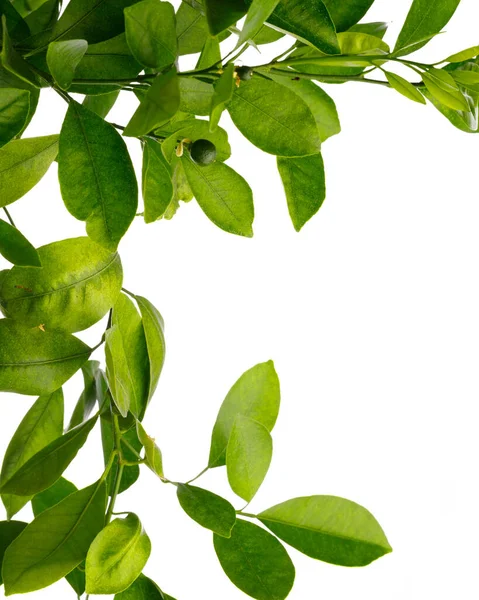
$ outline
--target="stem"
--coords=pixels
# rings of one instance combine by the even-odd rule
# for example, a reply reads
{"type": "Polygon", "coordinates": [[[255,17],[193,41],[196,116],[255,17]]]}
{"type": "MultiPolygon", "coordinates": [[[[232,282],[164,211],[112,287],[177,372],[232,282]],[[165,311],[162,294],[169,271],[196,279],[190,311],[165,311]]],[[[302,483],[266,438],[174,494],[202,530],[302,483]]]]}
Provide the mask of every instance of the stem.
{"type": "Polygon", "coordinates": [[[193,478],[186,482],[186,485],[190,484],[198,479],[209,470],[210,467],[208,465],[207,467],[203,469],[200,473],[193,478]]]}
{"type": "Polygon", "coordinates": [[[141,455],[140,454],[126,439],[122,438],[121,441],[121,443],[125,446],[139,459],[141,459],[141,455]]]}
{"type": "Polygon", "coordinates": [[[126,289],[127,288],[121,287],[122,291],[134,299],[136,299],[136,298],[135,294],[126,289]]]}
{"type": "Polygon", "coordinates": [[[95,346],[91,349],[92,354],[96,349],[97,349],[103,344],[105,340],[102,337],[102,340],[95,346]]]}
{"type": "Polygon", "coordinates": [[[11,225],[16,228],[16,226],[7,208],[5,207],[3,207],[3,209],[11,225]]]}
{"type": "Polygon", "coordinates": [[[121,445],[121,434],[118,417],[116,414],[112,415],[115,453],[118,457],[118,469],[116,474],[113,493],[111,497],[106,516],[106,523],[110,523],[117,497],[119,493],[124,467],[121,445]]]}
{"type": "Polygon", "coordinates": [[[236,511],[238,515],[244,516],[249,518],[253,518],[256,519],[257,517],[258,516],[250,513],[244,512],[240,510],[241,511],[236,511]]]}

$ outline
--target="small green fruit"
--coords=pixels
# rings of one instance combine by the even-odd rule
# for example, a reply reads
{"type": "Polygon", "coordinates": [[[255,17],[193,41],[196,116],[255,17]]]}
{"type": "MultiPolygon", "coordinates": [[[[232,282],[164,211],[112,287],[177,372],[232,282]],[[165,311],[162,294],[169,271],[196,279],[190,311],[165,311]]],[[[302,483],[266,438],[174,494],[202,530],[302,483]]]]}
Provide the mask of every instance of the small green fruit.
{"type": "Polygon", "coordinates": [[[245,66],[237,66],[239,67],[235,67],[235,71],[237,78],[241,81],[247,81],[251,79],[254,73],[253,69],[251,67],[245,66]]]}
{"type": "Polygon", "coordinates": [[[215,161],[217,153],[215,145],[211,141],[204,139],[199,139],[194,142],[191,146],[190,152],[192,160],[197,164],[203,166],[208,165],[215,161]]]}

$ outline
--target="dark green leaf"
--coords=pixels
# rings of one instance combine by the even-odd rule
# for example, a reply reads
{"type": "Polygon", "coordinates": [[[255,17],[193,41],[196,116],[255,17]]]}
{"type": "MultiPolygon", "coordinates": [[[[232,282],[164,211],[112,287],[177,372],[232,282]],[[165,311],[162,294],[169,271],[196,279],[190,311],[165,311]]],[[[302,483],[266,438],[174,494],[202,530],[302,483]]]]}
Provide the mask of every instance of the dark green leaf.
{"type": "Polygon", "coordinates": [[[3,88],[0,94],[0,147],[5,145],[22,131],[24,127],[28,117],[30,109],[30,93],[28,90],[3,88]]]}
{"type": "Polygon", "coordinates": [[[75,102],[71,102],[60,133],[58,162],[60,185],[63,199],[67,208],[73,216],[86,222],[87,233],[93,241],[111,250],[115,249],[134,218],[137,208],[137,184],[131,160],[125,143],[114,127],[92,112],[75,102]]]}
{"type": "Polygon", "coordinates": [[[82,371],[84,382],[84,388],[78,400],[69,423],[68,430],[73,428],[87,420],[91,414],[97,399],[97,391],[96,378],[100,363],[92,360],[93,361],[87,361],[82,367],[82,371]]]}
{"type": "Polygon", "coordinates": [[[271,462],[273,449],[272,439],[268,430],[259,422],[242,415],[237,415],[229,438],[226,455],[226,461],[228,480],[233,491],[247,502],[252,500],[265,478],[271,462]]]}
{"type": "Polygon", "coordinates": [[[5,88],[10,88],[18,90],[20,89],[25,90],[30,92],[29,113],[21,131],[18,134],[18,136],[22,134],[25,129],[30,122],[35,112],[38,102],[40,90],[21,79],[17,77],[11,72],[4,68],[0,65],[0,89],[5,90],[5,88]]]}
{"type": "Polygon", "coordinates": [[[30,496],[45,490],[55,483],[83,446],[96,423],[97,417],[93,418],[71,430],[62,436],[51,442],[27,461],[7,479],[0,485],[0,493],[11,493],[21,496],[30,496]]]}
{"type": "Polygon", "coordinates": [[[124,130],[124,135],[129,136],[138,137],[147,134],[168,121],[175,115],[179,108],[180,104],[180,96],[179,79],[177,75],[176,70],[173,68],[166,73],[158,75],[154,80],[150,88],[142,100],[138,108],[124,130]]]}
{"type": "Polygon", "coordinates": [[[0,188],[2,192],[0,199],[0,206],[5,206],[19,199],[36,185],[44,175],[58,154],[58,135],[47,136],[14,140],[7,145],[0,149],[0,188]]]}
{"type": "Polygon", "coordinates": [[[162,593],[156,584],[150,579],[144,575],[142,573],[129,588],[122,592],[115,595],[115,600],[175,600],[170,597],[162,593]]]}
{"type": "Polygon", "coordinates": [[[152,140],[148,139],[145,143],[143,150],[142,185],[142,192],[144,203],[144,219],[146,223],[151,223],[162,217],[167,209],[173,197],[173,187],[171,170],[162,153],[160,144],[152,140]]]}
{"type": "Polygon", "coordinates": [[[140,574],[148,559],[151,551],[151,543],[140,522],[136,515],[129,513],[125,519],[117,518],[105,527],[93,542],[88,552],[86,563],[86,593],[91,594],[115,594],[128,588],[140,574]]]}
{"type": "Polygon", "coordinates": [[[161,450],[156,444],[154,439],[148,435],[139,420],[136,425],[137,429],[138,438],[145,450],[145,464],[156,474],[161,478],[164,478],[163,463],[161,450]]]}
{"type": "Polygon", "coordinates": [[[86,52],[89,44],[84,40],[66,40],[68,41],[53,42],[49,44],[46,56],[47,64],[52,75],[59,87],[63,89],[69,89],[75,75],[76,68],[86,52]]]}
{"type": "Polygon", "coordinates": [[[180,91],[180,110],[189,113],[202,116],[209,115],[212,100],[214,93],[214,87],[210,84],[191,77],[180,77],[179,85],[180,91]]]}
{"type": "Polygon", "coordinates": [[[32,507],[34,515],[37,516],[46,510],[54,506],[67,497],[78,490],[74,484],[62,477],[60,477],[53,485],[36,495],[32,499],[32,507]]]}
{"type": "Polygon", "coordinates": [[[78,596],[82,596],[85,591],[86,583],[85,570],[78,567],[72,571],[65,576],[65,578],[78,596]]]}
{"type": "Polygon", "coordinates": [[[99,115],[100,117],[105,118],[115,103],[119,95],[119,91],[114,91],[107,93],[103,94],[86,96],[82,104],[91,111],[99,115]]]}
{"type": "Polygon", "coordinates": [[[230,167],[220,162],[215,162],[205,166],[198,165],[188,156],[184,156],[182,163],[190,186],[198,203],[208,218],[216,225],[227,232],[248,237],[253,235],[252,225],[254,217],[254,210],[252,192],[247,182],[235,171],[230,167]]]}
{"type": "Polygon", "coordinates": [[[346,566],[364,566],[368,564],[392,550],[381,527],[371,513],[361,506],[348,500],[333,496],[323,496],[318,495],[292,499],[277,505],[259,514],[258,518],[274,533],[284,541],[310,557],[334,564],[346,566]]]}
{"type": "Polygon", "coordinates": [[[20,231],[8,223],[0,219],[0,254],[7,260],[13,264],[18,265],[34,267],[41,267],[41,261],[37,251],[28,240],[24,237],[20,231]]]}
{"type": "Polygon", "coordinates": [[[173,6],[168,2],[161,2],[157,0],[144,0],[125,9],[125,24],[127,41],[134,56],[143,66],[159,70],[175,62],[177,54],[177,44],[175,14],[173,6]]]}
{"type": "Polygon", "coordinates": [[[300,156],[318,153],[321,146],[321,141],[313,115],[307,104],[292,91],[286,87],[273,81],[269,81],[259,77],[253,77],[251,81],[243,82],[233,95],[232,101],[228,104],[228,110],[234,123],[247,139],[264,151],[273,154],[283,156],[300,156]]]}
{"type": "Polygon", "coordinates": [[[93,485],[72,494],[34,519],[7,549],[4,560],[3,573],[6,595],[29,592],[44,588],[64,577],[84,560],[91,543],[104,524],[104,514],[106,507],[105,486],[101,481],[93,485]]]}
{"type": "Polygon", "coordinates": [[[215,36],[222,32],[242,18],[247,13],[247,8],[243,0],[204,0],[204,5],[208,24],[211,35],[215,36]]]}
{"type": "MultiPolygon", "coordinates": [[[[6,450],[0,475],[0,486],[6,482],[31,458],[50,443],[62,435],[63,429],[64,406],[62,389],[60,389],[50,395],[39,397],[27,413],[18,427],[6,450]]],[[[24,498],[8,494],[2,494],[2,500],[7,512],[7,516],[10,520],[29,500],[28,496],[24,498]]]]}
{"type": "Polygon", "coordinates": [[[51,29],[58,19],[61,5],[61,0],[47,0],[42,3],[25,17],[25,21],[30,29],[31,34],[42,34],[51,29]]]}
{"type": "Polygon", "coordinates": [[[440,32],[445,25],[449,22],[461,0],[413,0],[412,5],[397,40],[394,51],[395,55],[399,56],[411,53],[423,47],[431,37],[440,32]]]}
{"type": "Polygon", "coordinates": [[[235,67],[233,63],[230,63],[226,68],[220,78],[216,83],[214,87],[214,94],[212,100],[210,115],[210,129],[212,130],[216,129],[223,111],[224,111],[228,103],[231,101],[235,87],[235,81],[234,77],[235,67]]]}
{"type": "Polygon", "coordinates": [[[10,544],[17,538],[27,525],[28,524],[20,521],[1,521],[0,524],[0,586],[3,582],[2,573],[2,568],[4,556],[5,552],[10,544]]]}
{"type": "Polygon", "coordinates": [[[101,319],[114,304],[120,292],[123,276],[121,262],[118,253],[111,253],[85,237],[79,237],[52,243],[42,247],[38,251],[43,269],[35,269],[19,266],[13,267],[3,281],[0,291],[0,301],[5,315],[29,326],[45,325],[46,329],[60,329],[71,333],[88,328],[101,319]]]}
{"type": "Polygon", "coordinates": [[[278,4],[280,0],[253,0],[250,6],[240,35],[237,44],[238,47],[247,41],[253,39],[261,30],[265,22],[270,16],[278,4]]]}
{"type": "Polygon", "coordinates": [[[324,166],[321,154],[303,157],[293,158],[277,157],[277,164],[284,187],[290,216],[296,231],[300,230],[304,225],[319,209],[324,201],[326,192],[324,166]]]}
{"type": "Polygon", "coordinates": [[[39,328],[30,328],[10,319],[0,319],[0,338],[3,342],[0,346],[0,390],[29,395],[42,395],[52,393],[64,384],[81,366],[89,358],[92,349],[80,340],[69,334],[58,331],[43,331],[39,328]]]}
{"type": "Polygon", "coordinates": [[[233,529],[230,539],[214,534],[214,547],[222,568],[234,585],[250,596],[258,600],[284,600],[288,595],[294,583],[295,573],[294,566],[285,549],[277,539],[263,529],[249,522],[239,519],[233,529]]]}
{"type": "Polygon", "coordinates": [[[261,423],[271,432],[275,424],[278,415],[280,403],[280,387],[279,380],[272,361],[268,361],[254,366],[243,374],[236,382],[228,393],[221,407],[213,430],[211,444],[209,462],[210,467],[226,465],[226,450],[232,429],[237,415],[243,415],[261,423]]]}
{"type": "Polygon", "coordinates": [[[180,504],[183,509],[191,518],[202,526],[213,531],[221,536],[229,538],[232,530],[236,522],[236,513],[234,507],[225,499],[207,490],[194,486],[183,484],[177,485],[177,496],[180,504]]]}
{"type": "Polygon", "coordinates": [[[338,32],[347,30],[360,21],[360,20],[366,13],[374,2],[374,0],[323,0],[329,12],[338,32]]]}
{"type": "Polygon", "coordinates": [[[386,77],[391,87],[409,99],[419,103],[426,104],[426,101],[424,97],[417,88],[408,81],[402,77],[397,74],[390,72],[385,71],[386,77]]]}
{"type": "Polygon", "coordinates": [[[47,83],[43,79],[39,78],[30,66],[14,48],[8,30],[6,16],[3,14],[1,18],[2,24],[2,48],[0,56],[0,61],[3,67],[24,81],[37,87],[40,87],[47,83]]]}
{"type": "MultiPolygon", "coordinates": [[[[6,24],[13,40],[22,40],[29,36],[29,30],[23,18],[9,0],[0,0],[0,15],[5,15],[6,24]]],[[[0,32],[0,40],[3,38],[0,32]]]]}

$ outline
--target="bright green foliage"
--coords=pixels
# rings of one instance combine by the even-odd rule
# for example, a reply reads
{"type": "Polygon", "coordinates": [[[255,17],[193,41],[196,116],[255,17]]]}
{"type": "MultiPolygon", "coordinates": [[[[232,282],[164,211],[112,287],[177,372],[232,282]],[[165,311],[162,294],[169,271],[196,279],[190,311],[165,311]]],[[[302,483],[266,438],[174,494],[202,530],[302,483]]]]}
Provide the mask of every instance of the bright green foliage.
{"type": "Polygon", "coordinates": [[[69,89],[75,74],[75,70],[88,48],[88,43],[84,40],[67,40],[69,41],[52,42],[48,48],[46,58],[49,69],[59,87],[63,89],[69,89]]]}
{"type": "Polygon", "coordinates": [[[237,46],[238,46],[247,41],[255,38],[262,28],[265,22],[277,6],[280,0],[253,0],[249,8],[244,25],[238,40],[237,46]]]}
{"type": "Polygon", "coordinates": [[[32,508],[35,516],[37,516],[46,510],[57,504],[71,494],[78,491],[75,485],[68,480],[62,477],[60,477],[55,483],[44,491],[37,494],[32,498],[32,508]]]}
{"type": "Polygon", "coordinates": [[[23,89],[12,89],[6,88],[2,90],[0,97],[0,147],[7,143],[23,130],[25,124],[29,114],[30,108],[30,91],[23,89]]]}
{"type": "Polygon", "coordinates": [[[177,496],[180,504],[183,509],[191,518],[202,526],[213,531],[218,535],[229,538],[236,521],[236,513],[234,507],[225,499],[213,493],[198,487],[189,485],[179,484],[177,488],[177,496]]]}
{"type": "Polygon", "coordinates": [[[232,62],[224,71],[217,83],[216,83],[212,100],[210,116],[210,129],[212,130],[216,129],[222,113],[232,98],[235,84],[234,79],[235,66],[232,62]]]}
{"type": "Polygon", "coordinates": [[[156,445],[155,440],[148,435],[139,420],[136,425],[137,429],[138,438],[145,451],[145,464],[156,474],[161,478],[164,478],[162,454],[160,448],[156,445]]]}
{"type": "Polygon", "coordinates": [[[295,569],[286,551],[279,541],[265,530],[252,523],[239,519],[234,527],[230,539],[214,534],[214,547],[221,565],[226,574],[236,586],[250,596],[258,600],[284,600],[288,595],[293,585],[295,576],[295,569]]]}
{"type": "Polygon", "coordinates": [[[5,221],[0,220],[0,254],[7,260],[13,264],[21,266],[41,267],[41,261],[38,252],[26,238],[22,235],[20,231],[5,221]]]}
{"type": "Polygon", "coordinates": [[[148,559],[151,549],[151,543],[136,515],[131,513],[125,518],[117,518],[103,529],[91,544],[86,560],[86,593],[91,594],[111,594],[120,592],[128,588],[140,574],[148,559]]]}
{"type": "Polygon", "coordinates": [[[310,496],[290,500],[259,513],[258,518],[279,537],[290,545],[311,557],[327,562],[347,566],[363,566],[392,551],[382,529],[369,511],[354,502],[333,496],[310,496]]]}
{"type": "Polygon", "coordinates": [[[391,87],[409,99],[419,103],[426,104],[426,100],[425,99],[418,89],[405,79],[399,75],[394,73],[385,71],[386,77],[391,87]]]}

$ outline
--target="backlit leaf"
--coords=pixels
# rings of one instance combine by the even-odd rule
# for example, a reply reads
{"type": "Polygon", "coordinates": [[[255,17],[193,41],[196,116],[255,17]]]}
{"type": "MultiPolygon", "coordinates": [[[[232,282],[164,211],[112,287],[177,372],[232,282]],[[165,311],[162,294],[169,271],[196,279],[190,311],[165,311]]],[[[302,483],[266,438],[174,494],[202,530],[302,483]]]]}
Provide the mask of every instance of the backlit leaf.
{"type": "Polygon", "coordinates": [[[231,537],[231,532],[236,522],[236,513],[234,507],[225,499],[207,490],[194,486],[180,483],[177,487],[177,496],[180,504],[183,509],[191,518],[202,526],[213,531],[221,536],[227,537],[231,537]]]}
{"type": "Polygon", "coordinates": [[[16,89],[2,88],[0,95],[0,147],[5,145],[22,131],[28,117],[30,109],[30,91],[23,89],[16,89]]]}

